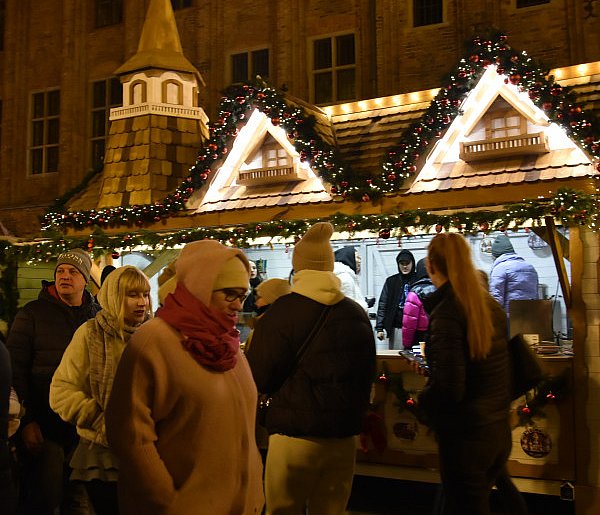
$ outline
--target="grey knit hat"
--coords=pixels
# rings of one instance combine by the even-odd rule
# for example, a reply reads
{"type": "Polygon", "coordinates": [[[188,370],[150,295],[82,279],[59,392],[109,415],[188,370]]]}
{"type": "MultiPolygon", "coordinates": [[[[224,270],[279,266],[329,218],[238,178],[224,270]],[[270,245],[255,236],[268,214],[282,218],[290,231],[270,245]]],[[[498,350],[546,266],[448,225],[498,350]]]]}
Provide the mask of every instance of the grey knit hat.
{"type": "Polygon", "coordinates": [[[92,264],[91,258],[87,252],[80,248],[76,248],[63,253],[58,256],[57,263],[55,270],[55,275],[57,267],[63,264],[68,264],[74,266],[82,275],[85,279],[86,283],[89,281],[92,264]]]}
{"type": "Polygon", "coordinates": [[[514,249],[507,235],[501,234],[497,236],[492,245],[491,251],[494,258],[497,258],[502,255],[508,253],[515,253],[514,249]]]}

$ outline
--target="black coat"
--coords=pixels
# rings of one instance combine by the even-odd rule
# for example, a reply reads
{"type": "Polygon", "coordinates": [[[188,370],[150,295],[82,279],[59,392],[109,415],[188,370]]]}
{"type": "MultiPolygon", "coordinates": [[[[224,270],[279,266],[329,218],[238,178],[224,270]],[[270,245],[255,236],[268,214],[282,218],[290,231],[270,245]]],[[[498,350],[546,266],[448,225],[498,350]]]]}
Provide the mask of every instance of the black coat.
{"type": "Polygon", "coordinates": [[[427,362],[430,368],[430,377],[419,398],[419,404],[425,412],[428,423],[438,432],[461,432],[473,427],[485,425],[507,419],[510,405],[510,372],[507,339],[506,316],[499,304],[490,296],[488,300],[490,304],[493,320],[494,332],[491,351],[487,357],[476,361],[469,358],[466,318],[451,286],[448,282],[424,299],[423,303],[429,315],[429,339],[426,349],[427,362]]]}
{"type": "Polygon", "coordinates": [[[11,357],[13,376],[13,385],[26,410],[21,425],[34,421],[38,423],[45,438],[65,443],[75,437],[74,427],[60,419],[58,415],[52,411],[49,405],[49,390],[52,377],[62,358],[64,352],[77,328],[88,319],[93,318],[100,308],[89,292],[84,291],[84,301],[81,306],[73,307],[61,302],[48,291],[53,284],[44,281],[42,290],[37,299],[28,303],[17,313],[8,336],[7,344],[11,357]]]}
{"type": "Polygon", "coordinates": [[[402,327],[403,310],[399,307],[406,300],[406,296],[412,284],[416,279],[416,266],[414,256],[410,251],[403,249],[396,257],[397,264],[403,259],[412,260],[412,268],[410,272],[405,275],[399,272],[387,278],[382,289],[379,299],[375,327],[376,331],[382,331],[384,328],[388,337],[392,337],[394,327],[402,327]]]}
{"type": "Polygon", "coordinates": [[[266,419],[266,427],[270,434],[279,433],[291,436],[331,437],[338,438],[360,434],[368,406],[372,382],[375,374],[375,341],[370,322],[363,308],[350,299],[344,298],[332,307],[323,328],[310,344],[298,369],[281,388],[287,376],[291,374],[297,350],[303,343],[326,306],[294,292],[278,299],[265,313],[256,326],[247,356],[259,393],[276,393],[266,419]]]}

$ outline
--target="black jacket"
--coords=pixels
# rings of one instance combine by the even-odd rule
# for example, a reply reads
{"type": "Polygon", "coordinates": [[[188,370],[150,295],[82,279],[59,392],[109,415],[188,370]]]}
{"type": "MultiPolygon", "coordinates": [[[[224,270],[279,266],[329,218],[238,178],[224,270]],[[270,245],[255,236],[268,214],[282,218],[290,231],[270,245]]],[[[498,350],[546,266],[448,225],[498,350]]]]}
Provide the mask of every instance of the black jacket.
{"type": "Polygon", "coordinates": [[[55,284],[43,281],[43,287],[37,300],[29,302],[17,313],[7,339],[7,346],[11,355],[13,375],[13,385],[26,411],[21,423],[22,427],[33,421],[38,423],[45,438],[65,443],[75,437],[74,426],[63,421],[49,407],[49,390],[52,377],[61,360],[63,354],[77,328],[88,319],[93,318],[100,308],[89,292],[84,291],[84,301],[81,306],[71,307],[57,299],[48,290],[55,284]]]}
{"type": "Polygon", "coordinates": [[[405,275],[401,273],[395,274],[387,278],[382,289],[379,299],[375,327],[376,331],[382,331],[384,328],[389,338],[393,333],[394,327],[402,327],[403,310],[399,307],[406,299],[406,295],[412,284],[416,278],[416,269],[414,256],[410,251],[403,249],[396,257],[397,264],[402,258],[412,260],[412,267],[411,272],[405,275]]]}
{"type": "Polygon", "coordinates": [[[426,349],[427,362],[430,368],[430,377],[419,398],[420,407],[425,411],[427,421],[438,433],[463,431],[469,428],[497,422],[508,417],[510,401],[510,373],[507,343],[506,317],[500,305],[490,296],[488,300],[491,307],[494,329],[491,353],[486,358],[475,361],[469,358],[466,320],[461,307],[449,282],[448,282],[424,299],[423,303],[429,315],[429,339],[426,349]]]}
{"type": "Polygon", "coordinates": [[[338,438],[360,434],[368,406],[371,386],[375,373],[375,345],[373,332],[365,311],[351,299],[345,298],[332,306],[323,328],[310,344],[298,369],[291,374],[296,353],[316,323],[325,306],[303,295],[292,293],[279,299],[271,305],[255,328],[251,346],[247,355],[258,390],[263,393],[275,394],[266,419],[266,427],[270,434],[279,433],[291,436],[333,437],[338,438]],[[281,387],[289,374],[291,378],[281,387]]]}

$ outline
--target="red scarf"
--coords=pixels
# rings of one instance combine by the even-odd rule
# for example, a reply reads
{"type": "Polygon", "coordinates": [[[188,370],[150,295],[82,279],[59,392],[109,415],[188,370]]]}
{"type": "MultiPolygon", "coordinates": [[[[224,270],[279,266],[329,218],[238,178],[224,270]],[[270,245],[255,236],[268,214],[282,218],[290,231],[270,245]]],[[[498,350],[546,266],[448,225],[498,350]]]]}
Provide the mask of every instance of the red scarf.
{"type": "Polygon", "coordinates": [[[238,331],[235,326],[235,321],[223,313],[210,308],[190,293],[182,283],[178,283],[175,291],[166,297],[164,306],[158,309],[156,315],[181,332],[183,336],[181,342],[184,347],[198,363],[209,369],[221,372],[232,369],[236,364],[240,344],[238,331]]]}

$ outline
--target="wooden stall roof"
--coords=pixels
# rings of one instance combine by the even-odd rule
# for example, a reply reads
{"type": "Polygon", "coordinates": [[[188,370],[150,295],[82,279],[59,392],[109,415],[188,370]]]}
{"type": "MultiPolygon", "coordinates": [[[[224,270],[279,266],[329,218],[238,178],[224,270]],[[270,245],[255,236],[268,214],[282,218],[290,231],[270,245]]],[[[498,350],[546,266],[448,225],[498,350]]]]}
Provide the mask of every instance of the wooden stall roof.
{"type": "Polygon", "coordinates": [[[413,123],[419,120],[437,93],[437,89],[385,97],[327,107],[325,111],[330,114],[334,127],[340,154],[344,162],[350,164],[356,173],[366,176],[372,175],[382,164],[385,152],[396,144],[403,132],[413,123]]]}
{"type": "MultiPolygon", "coordinates": [[[[330,195],[327,187],[318,176],[300,182],[275,185],[243,186],[222,189],[220,195],[203,201],[201,196],[208,190],[206,185],[194,193],[187,209],[169,217],[167,222],[150,223],[145,226],[150,230],[233,224],[280,218],[289,219],[312,218],[342,212],[350,214],[376,214],[408,209],[449,209],[500,205],[545,195],[562,187],[589,191],[594,168],[589,158],[573,142],[569,145],[535,156],[507,156],[493,161],[467,162],[459,160],[427,163],[428,155],[422,157],[417,175],[395,194],[386,194],[379,203],[350,202],[330,195]]],[[[342,163],[350,163],[356,173],[373,176],[381,173],[383,161],[387,151],[400,140],[404,131],[414,122],[419,120],[437,94],[437,89],[428,90],[319,108],[283,94],[285,101],[301,107],[316,119],[316,129],[323,140],[337,148],[342,163]]],[[[551,71],[562,86],[570,86],[577,95],[577,102],[588,112],[600,116],[600,62],[595,62],[551,71]]],[[[106,185],[100,185],[95,181],[69,205],[70,209],[89,209],[97,204],[99,196],[122,195],[124,184],[119,166],[106,185]]],[[[119,144],[111,144],[107,152],[107,166],[123,157],[131,137],[126,128],[117,128],[112,131],[119,144]]],[[[159,173],[160,181],[155,183],[146,181],[143,186],[153,193],[153,200],[166,195],[175,182],[165,182],[159,173]]],[[[164,156],[167,168],[178,162],[172,153],[164,156]]],[[[171,147],[178,137],[156,132],[158,138],[171,138],[171,147]]],[[[182,161],[177,177],[184,175],[186,164],[182,161]]],[[[221,170],[214,168],[215,177],[221,170]]],[[[446,130],[452,132],[454,123],[446,130]]]]}

